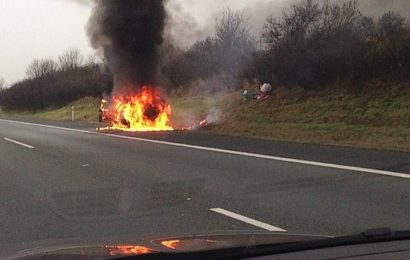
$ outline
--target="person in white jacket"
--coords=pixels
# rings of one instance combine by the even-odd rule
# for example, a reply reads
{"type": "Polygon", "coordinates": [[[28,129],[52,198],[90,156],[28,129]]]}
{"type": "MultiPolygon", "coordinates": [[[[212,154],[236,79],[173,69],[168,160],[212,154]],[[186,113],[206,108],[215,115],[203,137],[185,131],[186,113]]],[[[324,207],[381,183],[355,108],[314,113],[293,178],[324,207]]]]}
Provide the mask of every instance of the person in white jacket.
{"type": "Polygon", "coordinates": [[[264,83],[261,87],[260,89],[260,93],[257,97],[258,102],[259,101],[262,101],[266,99],[271,95],[272,91],[272,87],[269,83],[264,83]]]}

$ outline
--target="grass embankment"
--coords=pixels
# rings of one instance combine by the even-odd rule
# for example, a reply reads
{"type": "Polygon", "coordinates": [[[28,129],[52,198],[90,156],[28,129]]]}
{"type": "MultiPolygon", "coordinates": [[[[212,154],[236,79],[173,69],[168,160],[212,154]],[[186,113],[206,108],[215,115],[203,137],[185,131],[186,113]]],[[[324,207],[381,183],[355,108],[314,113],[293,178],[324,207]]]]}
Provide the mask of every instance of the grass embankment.
{"type": "MultiPolygon", "coordinates": [[[[276,89],[272,97],[264,102],[259,103],[252,101],[241,104],[241,92],[217,95],[190,95],[181,97],[181,95],[171,95],[170,99],[173,109],[173,122],[182,126],[189,124],[203,118],[210,113],[214,113],[215,107],[220,109],[222,117],[219,124],[212,127],[210,131],[217,134],[241,136],[311,143],[330,144],[406,151],[410,151],[410,86],[390,87],[375,85],[359,91],[349,91],[344,88],[340,88],[332,91],[308,92],[298,88],[290,89],[276,89]]],[[[18,115],[49,120],[71,120],[71,105],[76,107],[76,119],[91,122],[97,122],[98,114],[99,100],[87,97],[79,100],[63,108],[35,113],[20,113],[18,115]]]]}
{"type": "Polygon", "coordinates": [[[32,112],[15,112],[7,113],[7,115],[12,116],[26,117],[44,120],[52,120],[71,121],[72,117],[71,112],[71,107],[74,106],[75,110],[75,120],[79,121],[96,122],[98,121],[98,111],[100,104],[100,100],[96,98],[90,97],[86,97],[78,100],[64,107],[56,109],[51,109],[34,113],[32,112]]]}
{"type": "MultiPolygon", "coordinates": [[[[240,105],[240,92],[222,97],[218,97],[213,100],[223,111],[224,117],[221,124],[211,130],[216,133],[222,134],[311,143],[344,145],[371,148],[410,151],[410,86],[391,87],[376,85],[359,91],[349,91],[344,88],[329,91],[309,92],[296,88],[290,90],[278,88],[270,99],[260,103],[249,101],[240,105]]],[[[194,111],[197,115],[206,114],[211,97],[204,98],[196,97],[174,98],[174,110],[178,115],[178,111],[194,111]]]]}

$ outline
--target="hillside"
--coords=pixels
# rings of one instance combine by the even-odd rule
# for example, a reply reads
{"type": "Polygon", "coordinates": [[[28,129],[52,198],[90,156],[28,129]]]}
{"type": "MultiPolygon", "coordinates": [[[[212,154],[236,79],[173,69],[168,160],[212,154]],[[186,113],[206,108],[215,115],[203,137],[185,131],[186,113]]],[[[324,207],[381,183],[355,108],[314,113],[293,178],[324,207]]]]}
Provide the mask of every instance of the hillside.
{"type": "MultiPolygon", "coordinates": [[[[394,87],[386,88],[382,85],[373,85],[353,94],[342,87],[331,91],[308,92],[297,88],[292,90],[276,89],[274,94],[270,99],[260,103],[249,101],[240,105],[240,93],[231,94],[224,97],[218,96],[215,101],[224,113],[224,117],[218,125],[211,129],[214,133],[300,142],[354,146],[372,148],[410,151],[410,90],[409,86],[394,87]]],[[[182,111],[195,111],[196,115],[206,114],[210,98],[203,99],[199,98],[174,98],[175,102],[174,110],[177,115],[182,111]]]]}

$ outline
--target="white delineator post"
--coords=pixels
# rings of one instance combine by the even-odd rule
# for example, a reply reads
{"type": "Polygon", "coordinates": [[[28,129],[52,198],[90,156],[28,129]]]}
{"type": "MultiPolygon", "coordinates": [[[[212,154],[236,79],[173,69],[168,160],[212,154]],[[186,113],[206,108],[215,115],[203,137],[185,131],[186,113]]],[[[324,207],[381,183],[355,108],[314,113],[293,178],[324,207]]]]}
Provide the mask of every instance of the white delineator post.
{"type": "Polygon", "coordinates": [[[75,108],[73,105],[71,108],[71,113],[72,121],[75,121],[75,108]]]}

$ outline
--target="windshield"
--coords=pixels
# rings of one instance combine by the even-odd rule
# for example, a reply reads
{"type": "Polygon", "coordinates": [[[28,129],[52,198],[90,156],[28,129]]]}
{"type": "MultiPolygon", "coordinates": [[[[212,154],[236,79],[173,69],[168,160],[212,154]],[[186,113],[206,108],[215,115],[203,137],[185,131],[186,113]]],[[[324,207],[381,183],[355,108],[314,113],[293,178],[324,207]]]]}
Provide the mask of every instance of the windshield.
{"type": "Polygon", "coordinates": [[[20,254],[23,250],[97,246],[106,253],[115,252],[142,254],[171,250],[184,251],[308,240],[357,234],[368,229],[387,227],[396,230],[410,230],[410,19],[410,2],[398,0],[287,0],[283,1],[219,0],[95,0],[0,0],[1,15],[0,70],[0,258],[20,254]]]}

